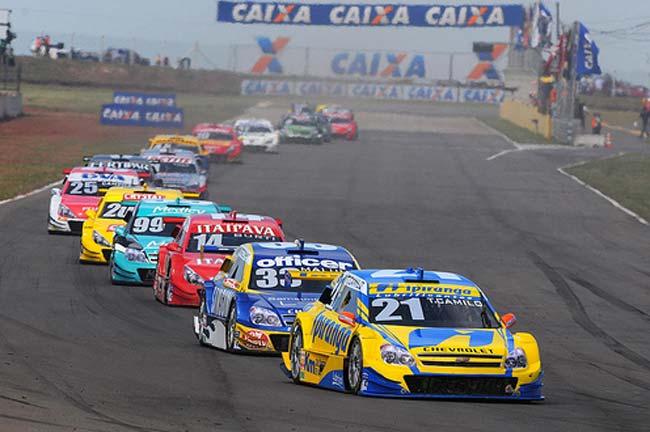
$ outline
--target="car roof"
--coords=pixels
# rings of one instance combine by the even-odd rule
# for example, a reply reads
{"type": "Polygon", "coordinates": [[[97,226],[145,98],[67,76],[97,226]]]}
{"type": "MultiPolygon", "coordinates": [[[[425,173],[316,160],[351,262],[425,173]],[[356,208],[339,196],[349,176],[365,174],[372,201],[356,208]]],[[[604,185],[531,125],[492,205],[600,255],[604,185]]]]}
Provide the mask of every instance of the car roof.
{"type": "MultiPolygon", "coordinates": [[[[124,200],[124,196],[130,194],[136,195],[140,194],[142,195],[165,196],[165,198],[170,199],[177,197],[182,197],[182,193],[180,190],[172,189],[150,188],[136,187],[138,188],[110,187],[104,197],[104,201],[120,201],[124,200]]],[[[138,199],[139,201],[143,199],[138,199]]]]}
{"type": "MultiPolygon", "coordinates": [[[[273,243],[263,242],[258,242],[249,244],[256,258],[263,257],[274,257],[300,254],[301,246],[296,242],[277,242],[273,243]]],[[[310,256],[319,257],[326,257],[331,259],[344,261],[346,260],[356,262],[350,252],[341,246],[319,243],[304,243],[303,250],[307,251],[310,256]]]]}
{"type": "Polygon", "coordinates": [[[205,212],[215,213],[219,212],[217,205],[213,202],[201,200],[190,200],[177,198],[173,200],[143,200],[138,203],[138,207],[137,214],[158,214],[161,216],[175,215],[180,216],[187,216],[198,213],[196,212],[207,213],[205,212]]]}
{"type": "Polygon", "coordinates": [[[166,135],[157,135],[149,140],[151,145],[154,146],[166,144],[193,145],[200,145],[199,140],[195,137],[191,135],[175,135],[170,134],[166,135]]]}
{"type": "Polygon", "coordinates": [[[191,223],[200,223],[205,224],[220,223],[224,221],[230,222],[266,223],[265,224],[271,223],[278,226],[277,220],[269,216],[250,214],[236,213],[232,212],[232,213],[209,214],[197,215],[191,218],[191,223]]]}
{"type": "Polygon", "coordinates": [[[370,284],[375,283],[391,284],[413,282],[434,282],[443,285],[461,285],[473,287],[477,287],[475,283],[463,276],[452,272],[436,271],[409,268],[407,269],[376,269],[356,270],[349,272],[370,284]]]}

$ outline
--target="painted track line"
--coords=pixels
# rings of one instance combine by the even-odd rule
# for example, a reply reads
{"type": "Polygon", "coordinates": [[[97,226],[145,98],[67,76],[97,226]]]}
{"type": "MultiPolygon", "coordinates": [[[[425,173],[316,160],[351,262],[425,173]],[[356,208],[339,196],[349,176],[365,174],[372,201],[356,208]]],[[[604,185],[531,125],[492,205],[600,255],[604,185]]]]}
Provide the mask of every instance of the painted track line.
{"type": "MultiPolygon", "coordinates": [[[[563,175],[571,179],[592,192],[609,202],[614,207],[637,220],[640,223],[646,226],[650,225],[647,220],[631,210],[627,208],[615,200],[596,188],[588,184],[577,177],[566,172],[565,170],[583,165],[592,161],[583,161],[557,168],[557,171],[563,175]]],[[[626,153],[622,152],[615,155],[600,159],[598,160],[603,160],[621,156],[626,153]]]]}
{"type": "Polygon", "coordinates": [[[22,194],[0,201],[0,206],[6,204],[20,200],[34,195],[40,193],[57,185],[61,183],[61,179],[56,181],[42,187],[29,192],[24,194],[22,194]]]}

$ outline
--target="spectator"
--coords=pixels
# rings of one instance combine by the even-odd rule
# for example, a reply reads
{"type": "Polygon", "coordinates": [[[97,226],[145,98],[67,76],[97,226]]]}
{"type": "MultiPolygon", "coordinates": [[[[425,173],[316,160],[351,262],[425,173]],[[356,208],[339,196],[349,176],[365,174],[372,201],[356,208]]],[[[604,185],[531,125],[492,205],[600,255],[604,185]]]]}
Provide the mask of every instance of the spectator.
{"type": "Polygon", "coordinates": [[[161,66],[161,58],[160,54],[157,54],[155,58],[155,65],[157,66],[161,66]]]}
{"type": "Polygon", "coordinates": [[[642,100],[642,109],[640,115],[642,122],[642,126],[640,135],[641,139],[648,137],[650,131],[648,131],[648,124],[650,117],[650,98],[647,97],[642,100]]]}
{"type": "Polygon", "coordinates": [[[163,65],[164,67],[168,67],[169,65],[169,57],[167,56],[166,55],[163,59],[163,65]]]}
{"type": "Polygon", "coordinates": [[[592,117],[592,121],[591,125],[592,129],[592,133],[595,135],[600,135],[602,126],[601,118],[599,113],[594,113],[592,117]]]}
{"type": "Polygon", "coordinates": [[[585,122],[585,113],[588,112],[588,111],[585,105],[582,101],[578,100],[576,100],[575,110],[575,114],[574,117],[580,120],[581,128],[582,131],[585,131],[586,127],[585,122]]]}

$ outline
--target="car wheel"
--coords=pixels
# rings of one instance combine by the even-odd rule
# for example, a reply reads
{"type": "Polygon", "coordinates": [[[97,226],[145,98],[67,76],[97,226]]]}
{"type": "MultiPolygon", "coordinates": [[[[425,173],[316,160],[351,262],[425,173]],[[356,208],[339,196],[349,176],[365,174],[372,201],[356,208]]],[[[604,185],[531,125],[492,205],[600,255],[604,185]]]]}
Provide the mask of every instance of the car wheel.
{"type": "Polygon", "coordinates": [[[351,342],[345,370],[345,375],[347,384],[349,389],[352,393],[356,394],[360,391],[362,379],[363,367],[363,356],[361,343],[359,339],[356,338],[351,342]]]}
{"type": "Polygon", "coordinates": [[[235,347],[235,343],[236,335],[235,337],[236,329],[237,318],[236,309],[236,305],[233,303],[230,308],[228,316],[227,324],[226,329],[226,350],[230,352],[234,351],[235,347]]]}
{"type": "Polygon", "coordinates": [[[207,323],[207,317],[205,296],[201,296],[201,298],[198,310],[198,315],[199,327],[198,332],[196,335],[199,344],[203,346],[207,346],[207,345],[204,339],[205,337],[204,333],[205,327],[207,323]]]}
{"type": "Polygon", "coordinates": [[[295,384],[301,384],[300,375],[300,360],[301,352],[303,348],[303,337],[301,328],[298,325],[294,330],[292,336],[291,341],[291,346],[289,351],[290,355],[291,373],[291,377],[295,384]]]}
{"type": "Polygon", "coordinates": [[[112,285],[118,285],[117,281],[114,279],[113,274],[114,273],[113,270],[114,263],[112,257],[111,257],[108,262],[108,268],[109,278],[112,285]]]}

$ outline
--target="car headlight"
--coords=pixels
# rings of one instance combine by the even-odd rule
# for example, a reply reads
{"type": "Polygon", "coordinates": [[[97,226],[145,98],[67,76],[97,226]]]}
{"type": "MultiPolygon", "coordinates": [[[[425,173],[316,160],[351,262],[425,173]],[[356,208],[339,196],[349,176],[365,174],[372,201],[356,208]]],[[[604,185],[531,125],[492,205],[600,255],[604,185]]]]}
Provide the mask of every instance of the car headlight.
{"type": "Polygon", "coordinates": [[[187,282],[194,285],[203,285],[204,281],[204,279],[194,271],[194,270],[187,266],[185,266],[184,269],[184,277],[187,282]]]}
{"type": "Polygon", "coordinates": [[[400,365],[405,366],[412,366],[416,363],[413,357],[409,352],[402,348],[389,344],[385,344],[380,347],[381,356],[384,362],[388,364],[400,365]]]}
{"type": "Polygon", "coordinates": [[[145,263],[148,262],[147,258],[143,250],[133,247],[127,247],[125,251],[125,256],[128,261],[137,262],[141,262],[145,263]]]}
{"type": "Polygon", "coordinates": [[[512,351],[510,352],[506,358],[505,362],[505,366],[507,369],[522,368],[527,368],[527,358],[523,349],[517,347],[512,351]]]}
{"type": "Polygon", "coordinates": [[[107,247],[111,247],[111,245],[106,238],[101,235],[100,233],[95,230],[94,229],[92,236],[94,242],[99,245],[107,247]]]}
{"type": "Polygon", "coordinates": [[[249,310],[250,320],[253,324],[260,326],[275,327],[282,327],[281,321],[279,317],[276,313],[271,310],[265,308],[253,306],[249,310]]]}
{"type": "Polygon", "coordinates": [[[76,214],[71,211],[66,205],[60,203],[59,207],[58,212],[60,216],[70,218],[77,218],[76,214]]]}

